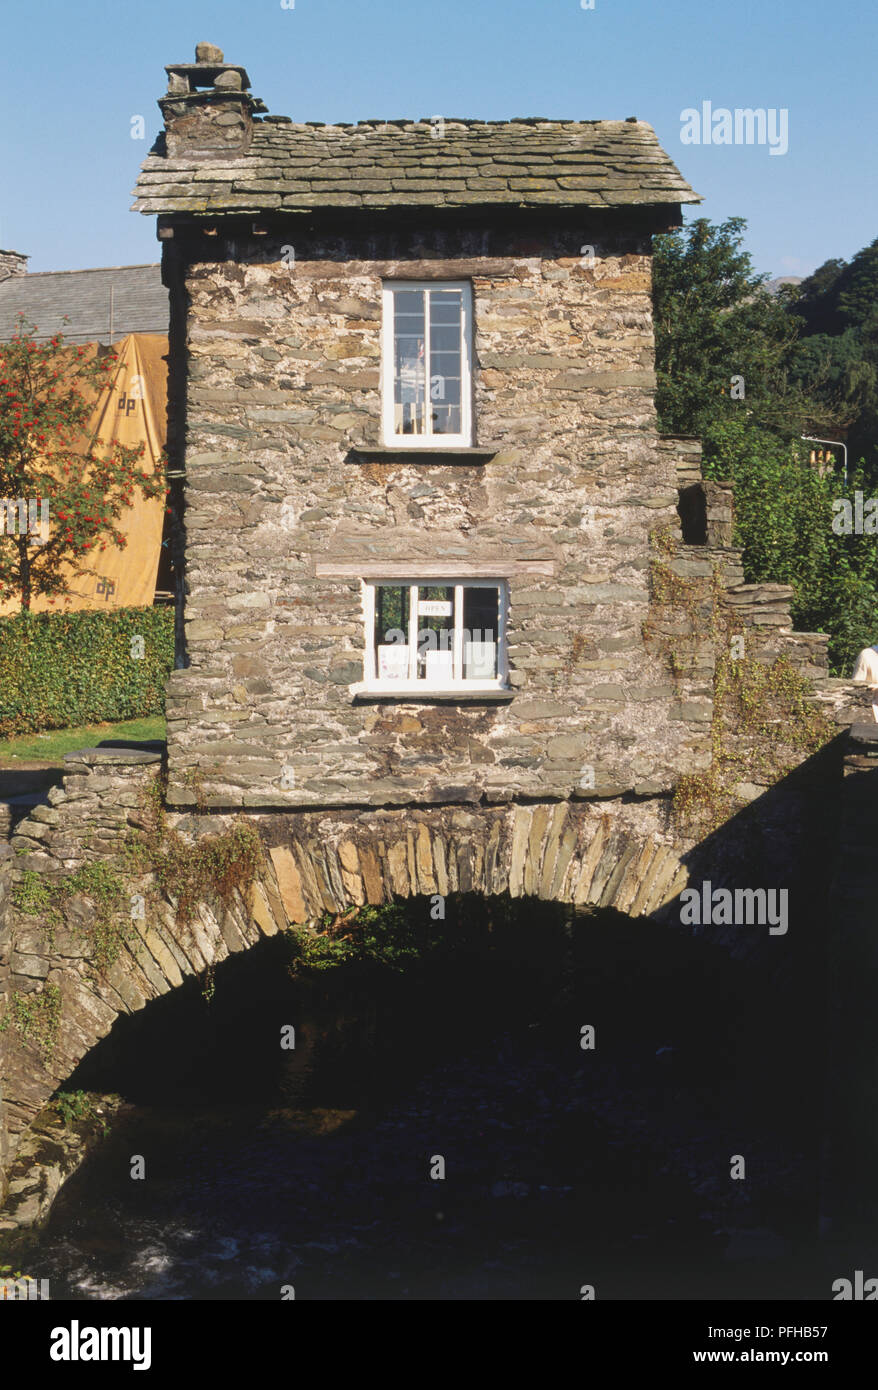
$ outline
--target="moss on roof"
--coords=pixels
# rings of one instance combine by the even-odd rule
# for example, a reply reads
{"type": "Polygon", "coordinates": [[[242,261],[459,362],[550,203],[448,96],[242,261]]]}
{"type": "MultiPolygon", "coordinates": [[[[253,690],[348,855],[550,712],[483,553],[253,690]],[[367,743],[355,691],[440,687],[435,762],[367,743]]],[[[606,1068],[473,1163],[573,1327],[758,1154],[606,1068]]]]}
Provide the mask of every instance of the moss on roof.
{"type": "Polygon", "coordinates": [[[500,122],[440,118],[418,121],[366,121],[351,125],[296,124],[284,117],[254,119],[252,144],[245,155],[169,157],[155,150],[146,160],[136,186],[134,209],[148,215],[185,213],[205,215],[362,208],[510,206],[599,207],[688,203],[701,201],[660,146],[651,125],[638,121],[571,121],[531,118],[500,122]]]}

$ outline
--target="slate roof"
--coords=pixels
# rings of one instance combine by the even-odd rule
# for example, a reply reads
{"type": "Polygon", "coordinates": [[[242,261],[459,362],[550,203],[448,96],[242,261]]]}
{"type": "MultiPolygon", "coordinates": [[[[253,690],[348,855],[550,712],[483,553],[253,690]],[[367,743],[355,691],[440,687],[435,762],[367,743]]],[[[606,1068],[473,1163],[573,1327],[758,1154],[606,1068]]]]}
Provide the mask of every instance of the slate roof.
{"type": "Polygon", "coordinates": [[[162,285],[160,266],[156,264],[13,275],[0,283],[0,342],[13,337],[18,313],[23,311],[29,323],[37,325],[39,338],[47,338],[59,330],[67,341],[109,343],[110,291],[113,287],[113,341],[131,332],[167,334],[169,321],[168,290],[162,285]],[[69,316],[69,323],[63,323],[64,314],[69,316]]]}
{"type": "Polygon", "coordinates": [[[579,122],[533,118],[501,122],[450,119],[427,121],[366,121],[351,125],[296,124],[284,117],[254,119],[252,144],[246,155],[212,158],[206,155],[170,158],[156,150],[146,159],[137,184],[133,209],[146,214],[212,214],[366,208],[497,206],[597,207],[687,203],[701,201],[660,146],[652,126],[636,120],[579,122]]]}

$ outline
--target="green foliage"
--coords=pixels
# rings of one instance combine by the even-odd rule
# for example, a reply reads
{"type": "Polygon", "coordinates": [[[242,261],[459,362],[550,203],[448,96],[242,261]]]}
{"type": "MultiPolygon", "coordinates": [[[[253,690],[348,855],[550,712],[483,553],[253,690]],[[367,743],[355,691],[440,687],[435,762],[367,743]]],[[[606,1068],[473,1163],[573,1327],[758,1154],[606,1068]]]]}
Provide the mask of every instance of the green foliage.
{"type": "Polygon", "coordinates": [[[173,611],[167,607],[157,606],[54,614],[21,613],[0,621],[0,736],[163,713],[165,685],[174,657],[173,611]],[[134,638],[143,639],[143,657],[132,655],[141,648],[134,638]]]}
{"type": "Polygon", "coordinates": [[[118,957],[123,943],[130,938],[134,930],[128,912],[129,899],[124,883],[115,870],[105,861],[85,862],[75,873],[49,880],[33,870],[25,870],[20,881],[13,885],[12,902],[18,910],[41,918],[44,933],[49,945],[54,946],[55,932],[63,924],[65,905],[74,896],[84,896],[93,903],[94,916],[88,927],[76,926],[75,930],[89,950],[92,963],[97,973],[105,973],[118,957]]]}
{"type": "MultiPolygon", "coordinates": [[[[258,828],[241,817],[223,832],[188,841],[177,831],[168,829],[163,804],[163,783],[157,778],[144,793],[140,830],[130,832],[119,865],[102,860],[84,862],[76,871],[53,879],[27,869],[13,886],[12,903],[20,911],[40,918],[46,943],[53,948],[57,929],[72,918],[67,909],[74,896],[87,899],[93,907],[92,917],[85,926],[73,915],[70,929],[81,939],[95,974],[104,976],[118,958],[124,944],[138,935],[130,914],[130,875],[153,874],[158,888],[176,903],[176,920],[181,929],[189,926],[202,902],[229,907],[235,892],[247,896],[265,860],[258,828]]],[[[213,970],[208,966],[203,982],[203,995],[209,1001],[214,992],[213,970]]],[[[18,1026],[20,1010],[31,1006],[13,1003],[12,1021],[18,1026]]]]}
{"type": "Polygon", "coordinates": [[[703,470],[705,477],[730,480],[734,485],[734,507],[738,541],[744,549],[745,578],[750,582],[770,581],[795,585],[813,584],[832,531],[832,500],[836,493],[836,479],[829,475],[823,477],[810,466],[805,451],[745,418],[710,422],[704,437],[705,460],[703,470]]]}
{"type": "MultiPolygon", "coordinates": [[[[144,796],[143,822],[139,831],[129,837],[126,848],[130,872],[154,874],[159,889],[176,901],[176,920],[180,927],[190,926],[200,903],[211,902],[228,906],[236,892],[246,895],[252,887],[264,862],[264,851],[257,827],[241,816],[225,831],[188,840],[178,831],[167,826],[163,803],[163,783],[157,778],[144,796]]],[[[212,993],[211,981],[205,981],[205,992],[212,993]]]]}
{"type": "Polygon", "coordinates": [[[61,880],[58,886],[59,897],[62,901],[74,895],[80,895],[91,900],[94,905],[94,920],[88,929],[81,934],[90,946],[93,965],[99,973],[105,973],[118,957],[123,943],[134,935],[134,928],[130,918],[129,897],[123,882],[115,870],[105,861],[86,862],[73,874],[61,880]]]}
{"type": "Polygon", "coordinates": [[[6,1031],[11,1021],[24,1045],[31,1043],[36,1046],[47,1064],[51,1059],[57,1046],[60,1027],[62,1005],[61,992],[59,986],[46,984],[41,991],[28,993],[14,992],[9,999],[8,1011],[0,1024],[0,1032],[6,1031]]]}
{"type": "Polygon", "coordinates": [[[730,659],[727,652],[718,652],[715,672],[711,766],[705,771],[683,776],[674,790],[673,817],[684,831],[704,835],[717,829],[741,807],[735,788],[744,781],[770,786],[784,775],[791,762],[813,755],[833,737],[837,730],[810,699],[814,688],[784,656],[769,663],[748,658],[730,659]],[[740,733],[750,736],[743,740],[734,737],[740,733]]]}
{"type": "Polygon", "coordinates": [[[678,574],[673,566],[677,552],[677,542],[670,528],[664,526],[653,529],[650,535],[651,555],[649,572],[650,603],[648,615],[640,627],[646,647],[663,655],[678,687],[684,676],[692,673],[698,652],[698,634],[701,626],[703,597],[699,585],[683,575],[678,574]],[[681,633],[679,629],[681,616],[686,618],[687,633],[681,633]]]}
{"type": "Polygon", "coordinates": [[[33,1276],[24,1273],[19,1269],[14,1269],[13,1265],[9,1264],[0,1264],[0,1280],[11,1280],[15,1281],[24,1280],[30,1283],[36,1282],[33,1276]]]}
{"type": "Polygon", "coordinates": [[[30,915],[38,915],[51,909],[54,899],[50,885],[41,874],[33,870],[24,870],[20,881],[14,884],[12,891],[12,903],[16,909],[30,915]]]}
{"type": "Polygon", "coordinates": [[[89,1094],[80,1089],[73,1092],[58,1091],[51,1104],[56,1110],[64,1125],[70,1127],[75,1121],[91,1119],[95,1114],[94,1102],[89,1094]]]}
{"type": "Polygon", "coordinates": [[[662,653],[676,681],[692,672],[703,641],[707,638],[713,650],[714,674],[709,766],[703,771],[682,776],[674,789],[673,816],[684,833],[702,836],[714,831],[741,807],[738,785],[750,781],[769,787],[795,765],[819,751],[837,731],[813,700],[814,686],[784,655],[769,662],[746,654],[747,634],[740,631],[740,619],[729,606],[720,568],[715,563],[709,583],[691,581],[672,570],[677,545],[669,531],[659,527],[651,533],[651,602],[642,632],[648,647],[662,653]]]}
{"type": "Polygon", "coordinates": [[[353,963],[371,963],[398,973],[428,954],[448,951],[452,945],[444,920],[433,920],[421,901],[418,905],[393,903],[383,906],[366,906],[352,910],[337,918],[325,913],[319,933],[298,926],[289,929],[287,934],[293,946],[291,973],[295,975],[305,971],[318,972],[353,963]]]}
{"type": "Polygon", "coordinates": [[[740,218],[732,218],[717,226],[702,218],[677,231],[655,237],[653,264],[657,383],[656,406],[665,432],[701,437],[711,423],[745,414],[750,419],[800,435],[807,408],[799,388],[788,380],[798,328],[782,301],[762,289],[766,276],[754,273],[749,254],[741,249],[746,222],[740,218]],[[745,401],[732,398],[732,377],[744,378],[745,401]]]}
{"type": "Polygon", "coordinates": [[[850,474],[846,488],[837,472],[821,474],[810,465],[803,449],[744,419],[714,423],[705,434],[705,476],[730,480],[734,485],[736,541],[742,548],[746,581],[791,584],[795,595],[790,611],[797,629],[829,633],[829,660],[834,671],[849,675],[858,651],[874,642],[878,613],[878,536],[837,534],[833,529],[834,503],[866,485],[860,469],[850,474]]]}
{"type": "Polygon", "coordinates": [[[855,255],[849,263],[839,260],[829,260],[800,285],[787,306],[792,320],[799,325],[801,336],[794,355],[793,378],[813,395],[810,433],[836,438],[842,430],[846,435],[852,459],[863,459],[870,482],[878,482],[878,238],[855,255]]]}
{"type": "MultiPolygon", "coordinates": [[[[792,369],[793,376],[811,396],[806,433],[820,437],[837,437],[874,413],[878,399],[878,363],[868,360],[864,353],[860,334],[851,329],[836,336],[816,335],[805,338],[798,344],[792,369]]],[[[857,458],[859,440],[852,440],[850,452],[857,458]]]]}
{"type": "Polygon", "coordinates": [[[732,638],[744,635],[737,631],[738,622],[725,605],[719,574],[715,569],[712,586],[711,611],[706,623],[714,647],[713,709],[711,727],[711,763],[705,771],[683,776],[676,786],[672,803],[674,818],[684,832],[702,836],[715,830],[739,809],[741,804],[736,788],[745,781],[770,786],[784,776],[790,767],[817,753],[835,734],[837,729],[813,701],[814,687],[784,655],[768,662],[746,655],[732,656],[732,638]]]}
{"type": "Polygon", "coordinates": [[[800,285],[792,310],[802,320],[805,334],[837,335],[851,328],[859,329],[872,321],[878,301],[878,237],[870,245],[857,252],[849,264],[837,259],[827,261],[800,285]]]}
{"type": "Polygon", "coordinates": [[[875,434],[878,438],[878,307],[878,240],[847,267],[843,262],[829,262],[796,292],[769,297],[742,247],[743,219],[733,218],[715,227],[702,218],[681,231],[655,238],[655,278],[657,405],[663,430],[703,438],[704,475],[734,483],[735,543],[741,547],[746,581],[787,583],[793,587],[792,619],[798,629],[827,632],[833,672],[849,676],[857,652],[875,641],[878,624],[878,537],[835,534],[833,502],[860,489],[871,495],[868,470],[852,468],[845,490],[840,468],[824,476],[811,466],[801,434],[826,434],[826,421],[866,420],[875,394],[875,434]],[[744,399],[731,399],[730,377],[744,377],[744,399]],[[797,338],[813,329],[842,335],[797,338]]]}

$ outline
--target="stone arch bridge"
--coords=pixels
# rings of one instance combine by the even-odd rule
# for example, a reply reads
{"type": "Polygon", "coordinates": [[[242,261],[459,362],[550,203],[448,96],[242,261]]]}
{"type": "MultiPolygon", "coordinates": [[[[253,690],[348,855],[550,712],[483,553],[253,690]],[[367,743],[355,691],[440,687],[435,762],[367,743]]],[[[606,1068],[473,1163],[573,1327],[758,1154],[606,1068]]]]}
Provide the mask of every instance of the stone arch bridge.
{"type": "MultiPolygon", "coordinates": [[[[828,750],[755,794],[752,803],[714,834],[694,843],[674,831],[669,795],[546,802],[326,811],[247,812],[263,844],[262,868],[247,890],[235,892],[224,906],[200,903],[188,925],[180,927],[175,898],[158,891],[152,876],[128,877],[124,887],[145,903],[112,965],[100,972],[93,965],[86,931],[94,923],[95,903],[84,890],[66,897],[63,916],[50,931],[39,889],[88,865],[115,860],[132,830],[142,823],[144,791],[163,769],[160,748],[100,748],[67,755],[64,782],[18,823],[9,844],[0,846],[0,1194],[5,1201],[9,1170],[29,1127],[56,1090],[116,1021],[228,958],[295,924],[319,925],[325,914],[417,896],[472,894],[533,898],[568,904],[572,913],[597,907],[680,927],[679,895],[685,886],[709,879],[716,885],[792,882],[798,891],[797,940],[815,943],[831,902],[846,929],[837,963],[837,1000],[846,998],[844,981],[874,980],[877,970],[871,925],[873,871],[863,872],[878,833],[878,801],[871,787],[878,772],[878,726],[861,724],[844,731],[828,750]],[[773,865],[774,878],[759,877],[766,864],[773,865]]],[[[783,987],[786,956],[767,933],[716,925],[699,929],[701,935],[740,958],[761,961],[783,987]]],[[[167,825],[194,839],[230,828],[230,814],[167,812],[167,825]]],[[[841,1004],[836,1009],[839,1062],[863,1041],[841,1004]]],[[[20,1224],[0,1208],[0,1232],[20,1224]]]]}
{"type": "MultiPolygon", "coordinates": [[[[52,1095],[121,1014],[133,1012],[231,956],[295,924],[313,924],[354,907],[420,896],[471,894],[533,898],[569,904],[573,910],[599,906],[638,916],[661,918],[687,881],[686,846],[668,830],[668,804],[653,798],[645,802],[589,801],[332,812],[255,814],[265,852],[256,880],[223,904],[199,903],[191,922],[180,927],[175,897],[158,892],[152,875],[127,879],[133,898],[144,902],[116,959],[104,972],[92,967],[83,929],[94,919],[94,904],[85,890],[66,899],[63,921],[47,931],[45,908],[15,886],[74,874],[83,865],[113,858],[138,818],[142,792],[160,770],[161,752],[107,748],[68,755],[64,784],[18,825],[0,870],[0,978],[6,997],[0,1124],[2,1167],[7,1168],[21,1136],[52,1095]]],[[[169,816],[182,833],[220,833],[232,824],[231,816],[169,816]]]]}

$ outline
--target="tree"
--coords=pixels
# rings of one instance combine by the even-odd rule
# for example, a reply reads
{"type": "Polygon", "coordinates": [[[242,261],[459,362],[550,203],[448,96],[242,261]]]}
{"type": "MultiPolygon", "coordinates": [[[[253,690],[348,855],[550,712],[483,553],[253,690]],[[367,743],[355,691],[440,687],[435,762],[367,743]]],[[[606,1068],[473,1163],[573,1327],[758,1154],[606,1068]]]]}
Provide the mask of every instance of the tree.
{"type": "Polygon", "coordinates": [[[794,354],[793,377],[809,389],[813,400],[810,433],[844,430],[852,457],[863,457],[873,483],[878,474],[878,239],[857,253],[849,263],[834,259],[826,262],[798,287],[797,293],[791,297],[787,308],[800,324],[802,336],[794,354]]]}
{"type": "Polygon", "coordinates": [[[833,503],[865,487],[866,472],[854,466],[844,490],[839,470],[823,476],[810,465],[801,434],[826,434],[829,423],[841,428],[854,419],[866,427],[878,402],[878,314],[870,304],[878,268],[878,243],[850,263],[830,261],[799,289],[768,296],[742,245],[744,220],[735,217],[717,226],[701,218],[683,230],[655,238],[654,283],[657,389],[656,403],[663,430],[702,438],[705,476],[732,480],[735,488],[735,543],[741,547],[746,581],[788,582],[794,589],[792,616],[799,629],[828,632],[831,667],[848,675],[856,651],[875,641],[878,628],[878,536],[835,534],[833,503]],[[731,377],[743,378],[743,392],[730,390],[731,377]],[[810,324],[823,330],[808,336],[810,324]]]}
{"type": "Polygon", "coordinates": [[[762,288],[767,277],[754,272],[749,254],[741,249],[746,222],[738,217],[717,225],[700,218],[685,228],[654,238],[654,292],[657,387],[656,403],[662,429],[674,434],[701,435],[716,418],[735,418],[741,415],[793,436],[801,434],[807,406],[801,390],[790,375],[799,323],[787,311],[784,297],[771,296],[762,288]]]}
{"type": "MultiPolygon", "coordinates": [[[[878,410],[878,355],[873,361],[865,354],[861,333],[853,328],[837,335],[819,334],[805,337],[798,343],[791,373],[793,380],[810,393],[812,400],[806,423],[810,434],[846,433],[856,425],[865,423],[878,410]]],[[[859,440],[851,442],[851,452],[856,453],[859,440]]]]}
{"type": "Polygon", "coordinates": [[[817,334],[833,334],[839,332],[841,324],[837,311],[837,284],[846,264],[842,259],[829,259],[798,286],[795,299],[794,312],[803,320],[803,331],[806,335],[817,334]]]}
{"type": "Polygon", "coordinates": [[[135,489],[150,499],[166,492],[161,461],[149,469],[138,467],[144,445],[133,448],[87,436],[97,392],[108,385],[117,356],[65,345],[60,333],[45,342],[37,342],[35,327],[27,328],[21,318],[14,338],[0,346],[0,499],[9,505],[0,508],[0,598],[19,597],[23,611],[28,611],[36,595],[63,596],[74,578],[89,572],[88,559],[111,543],[122,549],[127,542],[116,524],[126,508],[132,505],[135,489]],[[32,499],[42,508],[48,502],[48,537],[31,535],[19,519],[32,499]]]}

